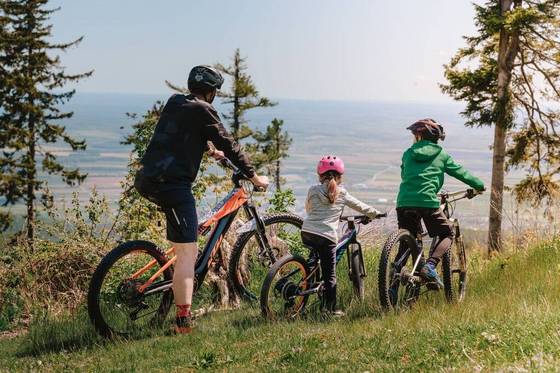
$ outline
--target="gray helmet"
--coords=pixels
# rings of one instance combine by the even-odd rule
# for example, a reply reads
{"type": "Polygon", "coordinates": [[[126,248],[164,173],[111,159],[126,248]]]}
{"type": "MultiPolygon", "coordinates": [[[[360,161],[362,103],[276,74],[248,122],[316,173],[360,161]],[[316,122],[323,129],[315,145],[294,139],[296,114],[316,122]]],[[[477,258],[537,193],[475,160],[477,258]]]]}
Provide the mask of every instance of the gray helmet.
{"type": "Polygon", "coordinates": [[[434,120],[429,118],[419,120],[406,128],[411,131],[415,134],[420,134],[425,138],[431,140],[445,140],[445,132],[443,126],[434,120]]]}
{"type": "Polygon", "coordinates": [[[189,74],[188,81],[188,86],[190,90],[199,88],[209,88],[220,89],[224,81],[222,76],[219,71],[212,67],[207,65],[200,65],[192,68],[189,74]]]}

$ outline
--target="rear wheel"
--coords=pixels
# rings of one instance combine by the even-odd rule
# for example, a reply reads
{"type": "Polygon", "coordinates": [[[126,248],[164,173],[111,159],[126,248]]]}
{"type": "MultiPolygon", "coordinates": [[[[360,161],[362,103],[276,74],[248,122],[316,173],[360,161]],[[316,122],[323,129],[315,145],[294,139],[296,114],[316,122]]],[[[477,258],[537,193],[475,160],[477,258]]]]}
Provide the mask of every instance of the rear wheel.
{"type": "Polygon", "coordinates": [[[350,246],[348,255],[350,255],[350,275],[354,290],[354,295],[361,301],[363,301],[365,297],[365,293],[364,282],[365,271],[363,267],[363,261],[361,247],[357,244],[351,244],[350,246]]]}
{"type": "MultiPolygon", "coordinates": [[[[145,241],[131,241],[119,245],[104,257],[93,274],[88,293],[88,310],[89,316],[97,331],[107,338],[115,335],[124,336],[129,336],[144,329],[160,326],[164,321],[172,303],[173,296],[170,288],[165,290],[146,295],[138,289],[159,271],[168,261],[166,254],[153,243],[145,241]],[[153,261],[154,265],[142,272],[140,270],[153,261]]],[[[155,278],[153,284],[171,282],[173,275],[171,265],[155,278]]]]}
{"type": "Polygon", "coordinates": [[[290,318],[294,318],[302,313],[308,299],[308,295],[301,295],[301,292],[308,289],[310,281],[309,276],[309,269],[306,261],[303,257],[291,255],[287,255],[276,262],[270,269],[263,283],[260,295],[260,303],[262,315],[268,319],[274,320],[290,318]]]}
{"type": "Polygon", "coordinates": [[[415,280],[416,274],[412,273],[413,266],[417,258],[416,239],[406,230],[400,230],[390,235],[382,250],[378,273],[378,286],[380,302],[382,307],[385,311],[393,310],[397,311],[411,306],[417,301],[420,291],[420,282],[415,280]]]}
{"type": "Polygon", "coordinates": [[[243,299],[252,302],[256,302],[262,285],[270,267],[277,259],[288,254],[303,254],[307,251],[302,244],[300,232],[303,221],[299,216],[292,214],[277,214],[264,217],[265,233],[273,253],[269,253],[262,249],[255,229],[240,235],[234,245],[229,265],[229,275],[235,290],[243,299]]]}

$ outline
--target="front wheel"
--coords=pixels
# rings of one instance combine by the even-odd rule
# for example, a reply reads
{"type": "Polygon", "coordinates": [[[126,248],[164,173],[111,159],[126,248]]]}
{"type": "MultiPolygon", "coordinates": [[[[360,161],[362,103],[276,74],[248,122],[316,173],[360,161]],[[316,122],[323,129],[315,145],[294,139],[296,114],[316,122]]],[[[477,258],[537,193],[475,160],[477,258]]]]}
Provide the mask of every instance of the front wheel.
{"type": "Polygon", "coordinates": [[[357,244],[351,244],[349,252],[350,258],[350,275],[354,290],[354,295],[361,301],[363,301],[365,297],[365,293],[364,280],[365,272],[363,264],[363,260],[361,247],[357,244]]]}
{"type": "Polygon", "coordinates": [[[443,277],[446,299],[449,303],[462,302],[466,296],[467,276],[467,260],[465,246],[458,224],[456,223],[454,228],[455,230],[455,235],[453,244],[446,254],[442,257],[442,265],[443,277]]]}
{"type": "Polygon", "coordinates": [[[307,302],[308,296],[301,293],[309,288],[310,279],[309,278],[309,269],[306,261],[302,256],[287,255],[278,260],[269,270],[261,288],[260,297],[260,304],[263,317],[273,320],[294,318],[302,313],[307,302]]]}
{"type": "Polygon", "coordinates": [[[243,300],[253,302],[257,301],[262,284],[272,264],[279,258],[287,254],[303,254],[307,251],[302,244],[300,231],[303,221],[298,215],[283,213],[263,217],[266,238],[270,246],[270,251],[261,247],[256,229],[241,234],[234,245],[229,265],[229,274],[233,287],[243,300]]]}
{"type": "Polygon", "coordinates": [[[172,303],[173,295],[169,285],[172,281],[173,273],[171,265],[161,272],[160,270],[168,261],[166,254],[153,243],[145,241],[130,241],[117,246],[104,257],[96,269],[92,277],[88,293],[88,311],[90,319],[98,332],[105,337],[109,337],[117,335],[126,337],[145,329],[160,326],[164,321],[172,303]],[[153,277],[153,287],[160,285],[166,290],[156,291],[146,294],[141,290],[142,285],[153,277]]]}

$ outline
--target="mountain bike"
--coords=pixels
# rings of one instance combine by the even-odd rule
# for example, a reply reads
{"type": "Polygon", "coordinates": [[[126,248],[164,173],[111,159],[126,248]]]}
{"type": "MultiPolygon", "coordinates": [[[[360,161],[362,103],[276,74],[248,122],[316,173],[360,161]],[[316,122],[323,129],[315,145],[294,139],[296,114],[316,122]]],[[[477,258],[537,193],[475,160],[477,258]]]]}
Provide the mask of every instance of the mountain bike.
{"type": "MultiPolygon", "coordinates": [[[[91,279],[88,295],[88,311],[90,319],[98,332],[107,337],[114,335],[128,336],[135,331],[162,325],[172,304],[173,295],[172,291],[173,265],[175,261],[174,248],[164,251],[155,244],[148,241],[136,240],[123,243],[112,250],[102,259],[91,279]]],[[[302,219],[297,215],[286,213],[261,216],[252,198],[255,188],[248,178],[228,160],[224,158],[222,165],[232,170],[233,189],[210,213],[198,227],[200,236],[208,236],[205,246],[199,252],[195,267],[194,292],[198,290],[203,282],[211,264],[216,262],[224,264],[218,249],[240,210],[244,210],[248,219],[237,231],[240,235],[233,254],[238,259],[230,261],[237,267],[229,269],[231,273],[244,272],[242,282],[238,281],[237,287],[239,291],[247,293],[253,283],[261,284],[271,264],[275,262],[276,258],[290,251],[290,245],[303,245],[294,237],[299,237],[302,223],[302,219]],[[247,271],[254,272],[248,276],[247,271]]]]}
{"type": "MultiPolygon", "coordinates": [[[[267,319],[294,318],[304,313],[310,295],[317,294],[320,302],[323,295],[323,283],[321,275],[319,254],[311,248],[308,260],[299,255],[289,254],[279,259],[270,269],[261,289],[260,303],[262,315],[267,319]]],[[[348,270],[348,275],[352,283],[354,294],[360,300],[364,300],[364,278],[366,274],[363,256],[362,247],[357,238],[361,226],[367,224],[372,220],[365,216],[349,216],[341,217],[341,221],[347,222],[345,232],[336,247],[336,263],[340,261],[345,252],[347,252],[348,270]]],[[[386,217],[386,214],[379,214],[376,218],[386,217]]]]}
{"type": "MultiPolygon", "coordinates": [[[[428,234],[423,228],[415,238],[408,230],[400,229],[389,236],[382,250],[379,266],[378,277],[378,287],[381,306],[386,310],[408,308],[414,304],[423,293],[440,288],[435,284],[426,282],[420,274],[420,270],[424,261],[423,248],[423,240],[428,234]]],[[[443,256],[441,262],[445,297],[449,303],[460,302],[465,298],[467,283],[467,258],[463,238],[458,219],[454,218],[455,202],[466,198],[471,199],[482,193],[471,189],[451,193],[443,192],[438,194],[443,212],[453,225],[454,235],[452,246],[443,256]]],[[[438,241],[438,237],[433,237],[430,248],[430,255],[433,251],[438,241]]]]}

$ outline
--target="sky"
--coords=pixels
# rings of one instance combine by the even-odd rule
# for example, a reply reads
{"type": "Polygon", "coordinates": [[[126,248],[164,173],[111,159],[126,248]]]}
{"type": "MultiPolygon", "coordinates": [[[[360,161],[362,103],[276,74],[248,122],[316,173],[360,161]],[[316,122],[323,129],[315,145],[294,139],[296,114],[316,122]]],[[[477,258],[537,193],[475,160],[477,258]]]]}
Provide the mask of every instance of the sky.
{"type": "Polygon", "coordinates": [[[83,35],[85,39],[79,46],[64,53],[61,58],[69,73],[95,69],[94,75],[79,84],[78,90],[87,92],[136,93],[158,94],[168,92],[164,80],[184,85],[189,68],[197,64],[229,63],[236,47],[247,57],[248,70],[262,95],[277,98],[417,102],[451,102],[440,90],[437,83],[444,82],[443,66],[464,43],[461,36],[475,33],[472,2],[464,0],[256,0],[117,0],[53,0],[50,5],[62,8],[52,17],[54,40],[68,41],[83,35]]]}

